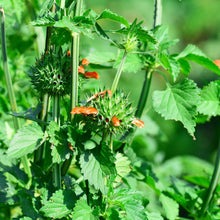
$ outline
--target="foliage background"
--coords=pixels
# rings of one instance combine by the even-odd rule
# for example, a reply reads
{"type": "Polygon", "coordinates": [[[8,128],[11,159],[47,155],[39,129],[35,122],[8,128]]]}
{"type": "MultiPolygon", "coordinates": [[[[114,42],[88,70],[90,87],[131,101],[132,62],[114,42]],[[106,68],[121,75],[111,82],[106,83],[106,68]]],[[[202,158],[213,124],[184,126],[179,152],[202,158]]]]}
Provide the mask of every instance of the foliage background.
{"type": "MultiPolygon", "coordinates": [[[[151,99],[150,97],[145,111],[145,115],[143,119],[147,127],[145,131],[137,135],[132,145],[138,155],[148,160],[159,163],[175,156],[184,155],[192,155],[212,162],[216,151],[220,128],[220,122],[219,117],[211,119],[209,123],[198,125],[196,129],[196,142],[192,139],[180,123],[171,121],[166,121],[152,110],[151,99]],[[158,125],[150,123],[146,115],[150,116],[158,125]]],[[[21,112],[32,106],[36,105],[38,100],[33,89],[30,89],[30,83],[27,74],[30,66],[35,62],[35,58],[43,51],[45,30],[41,28],[32,27],[30,23],[40,11],[40,7],[42,0],[25,1],[21,0],[0,0],[0,4],[4,8],[6,15],[7,47],[9,59],[10,71],[13,77],[14,87],[18,104],[18,111],[21,112]]],[[[172,52],[179,52],[189,43],[197,45],[207,56],[214,60],[220,58],[220,15],[219,17],[220,5],[218,0],[203,1],[197,0],[190,1],[186,0],[181,1],[175,0],[164,1],[163,2],[163,16],[162,23],[169,26],[169,32],[172,39],[179,38],[179,42],[176,46],[172,48],[172,52]]],[[[98,14],[106,8],[123,16],[131,22],[137,17],[139,21],[144,20],[144,25],[150,30],[153,23],[153,12],[154,0],[140,0],[136,1],[130,0],[95,0],[85,2],[87,8],[93,8],[98,14]]],[[[116,56],[117,50],[110,46],[108,42],[96,39],[91,40],[81,37],[81,56],[89,58],[96,56],[104,57],[108,55],[116,56]]],[[[9,106],[3,72],[1,63],[0,70],[0,136],[11,136],[11,116],[6,113],[9,112],[9,106]]],[[[123,72],[119,86],[130,93],[130,97],[135,107],[137,102],[144,78],[144,72],[140,71],[136,73],[130,72],[123,72]]],[[[217,77],[210,71],[194,64],[189,78],[194,79],[197,83],[201,87],[217,77]]],[[[96,86],[99,87],[103,85],[110,87],[116,70],[98,70],[101,79],[96,86]]],[[[155,73],[153,77],[153,83],[150,91],[164,88],[164,82],[161,76],[155,73]]],[[[117,24],[109,22],[105,27],[107,29],[117,29],[117,24]]],[[[96,82],[92,81],[92,85],[87,85],[88,90],[96,82]]]]}

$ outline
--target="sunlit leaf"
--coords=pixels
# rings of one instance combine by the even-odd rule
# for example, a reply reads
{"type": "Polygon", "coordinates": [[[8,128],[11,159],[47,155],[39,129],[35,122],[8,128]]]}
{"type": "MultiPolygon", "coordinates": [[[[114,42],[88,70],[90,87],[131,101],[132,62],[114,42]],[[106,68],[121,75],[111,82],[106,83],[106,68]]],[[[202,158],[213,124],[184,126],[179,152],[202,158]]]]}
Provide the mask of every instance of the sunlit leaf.
{"type": "Polygon", "coordinates": [[[76,196],[74,192],[70,190],[57,190],[44,205],[40,210],[42,212],[43,212],[45,217],[56,218],[62,218],[68,216],[72,210],[75,204],[76,200],[76,196]]]}
{"type": "Polygon", "coordinates": [[[163,91],[155,91],[153,94],[153,105],[155,110],[159,113],[166,119],[170,119],[178,121],[180,121],[192,136],[194,135],[195,129],[196,124],[194,120],[196,115],[197,115],[196,107],[198,104],[200,99],[199,94],[199,90],[196,85],[192,80],[186,79],[183,82],[176,84],[172,86],[167,84],[167,89],[163,91]]]}
{"type": "Polygon", "coordinates": [[[220,81],[213,81],[207,86],[206,86],[202,89],[201,96],[201,101],[199,105],[198,106],[198,111],[203,114],[206,115],[211,116],[215,116],[220,115],[220,81]]]}
{"type": "Polygon", "coordinates": [[[30,124],[18,130],[18,131],[14,136],[12,140],[9,145],[9,150],[8,148],[7,155],[11,158],[19,158],[30,153],[31,153],[39,147],[42,143],[42,141],[44,134],[41,129],[41,127],[36,123],[32,123],[34,124],[30,124]]]}

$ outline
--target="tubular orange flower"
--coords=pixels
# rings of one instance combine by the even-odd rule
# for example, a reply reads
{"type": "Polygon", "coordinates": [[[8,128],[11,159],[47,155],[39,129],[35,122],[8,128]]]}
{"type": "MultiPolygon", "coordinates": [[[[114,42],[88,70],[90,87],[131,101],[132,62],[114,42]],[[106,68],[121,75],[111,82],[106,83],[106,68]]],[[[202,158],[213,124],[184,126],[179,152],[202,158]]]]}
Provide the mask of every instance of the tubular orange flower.
{"type": "Polygon", "coordinates": [[[78,66],[78,73],[80,73],[84,74],[85,72],[85,70],[83,66],[78,66]]]}
{"type": "Polygon", "coordinates": [[[89,61],[87,59],[83,58],[82,61],[82,65],[88,65],[89,63],[89,61]]]}
{"type": "Polygon", "coordinates": [[[67,56],[70,56],[71,54],[69,49],[67,52],[67,56]]]}
{"type": "Polygon", "coordinates": [[[213,61],[220,69],[220,59],[217,59],[213,61]]]}
{"type": "Polygon", "coordinates": [[[94,95],[87,100],[87,102],[88,102],[98,97],[99,96],[101,96],[103,99],[107,91],[109,97],[110,99],[112,94],[111,90],[105,90],[103,91],[102,91],[94,95]]]}
{"type": "Polygon", "coordinates": [[[76,151],[74,150],[73,147],[69,141],[68,145],[70,150],[74,152],[76,151]]]}
{"type": "Polygon", "coordinates": [[[87,72],[84,74],[85,78],[92,78],[99,79],[99,76],[97,72],[87,72]]]}
{"type": "Polygon", "coordinates": [[[113,126],[118,127],[120,126],[120,120],[116,117],[114,117],[116,116],[112,117],[112,120],[113,126]]]}
{"type": "Polygon", "coordinates": [[[133,119],[132,124],[133,124],[140,128],[144,128],[145,126],[143,121],[137,119],[133,119]]]}
{"type": "Polygon", "coordinates": [[[90,107],[74,107],[71,112],[71,114],[75,115],[76,114],[91,115],[95,116],[98,112],[96,108],[90,107]]]}

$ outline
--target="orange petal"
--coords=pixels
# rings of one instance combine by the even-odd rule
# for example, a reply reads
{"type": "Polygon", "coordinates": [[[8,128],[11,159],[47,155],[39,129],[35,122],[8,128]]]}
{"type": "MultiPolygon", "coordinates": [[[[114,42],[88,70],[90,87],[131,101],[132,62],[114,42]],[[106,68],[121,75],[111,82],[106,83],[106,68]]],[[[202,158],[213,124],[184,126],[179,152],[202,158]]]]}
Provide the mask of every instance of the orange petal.
{"type": "Polygon", "coordinates": [[[83,58],[82,61],[82,65],[88,65],[89,63],[89,61],[87,59],[83,58]]]}
{"type": "Polygon", "coordinates": [[[71,54],[70,50],[67,51],[67,56],[70,56],[71,54]]]}
{"type": "Polygon", "coordinates": [[[140,128],[144,128],[145,126],[143,121],[137,119],[133,119],[132,124],[133,124],[140,128]]]}
{"type": "Polygon", "coordinates": [[[99,79],[99,76],[97,72],[87,72],[84,74],[85,78],[92,78],[99,79]]]}
{"type": "Polygon", "coordinates": [[[117,126],[116,127],[120,126],[120,120],[116,117],[114,116],[112,119],[113,126],[117,126]]]}
{"type": "Polygon", "coordinates": [[[216,59],[218,60],[214,60],[213,62],[220,68],[220,59],[216,59]]]}
{"type": "Polygon", "coordinates": [[[71,114],[78,114],[91,115],[89,114],[96,115],[98,113],[97,109],[92,107],[74,107],[71,112],[71,114]]]}
{"type": "Polygon", "coordinates": [[[78,73],[80,73],[84,74],[85,72],[85,70],[83,66],[78,66],[78,73]]]}
{"type": "Polygon", "coordinates": [[[107,91],[109,97],[110,99],[112,94],[111,90],[105,90],[103,91],[102,91],[90,97],[87,101],[88,102],[98,97],[99,96],[101,96],[103,98],[105,95],[107,91]]]}
{"type": "Polygon", "coordinates": [[[88,107],[86,110],[86,112],[84,114],[90,115],[88,114],[96,115],[98,113],[97,109],[92,107],[88,107]]]}
{"type": "Polygon", "coordinates": [[[68,145],[70,150],[74,152],[76,151],[74,150],[73,147],[69,141],[68,145]]]}

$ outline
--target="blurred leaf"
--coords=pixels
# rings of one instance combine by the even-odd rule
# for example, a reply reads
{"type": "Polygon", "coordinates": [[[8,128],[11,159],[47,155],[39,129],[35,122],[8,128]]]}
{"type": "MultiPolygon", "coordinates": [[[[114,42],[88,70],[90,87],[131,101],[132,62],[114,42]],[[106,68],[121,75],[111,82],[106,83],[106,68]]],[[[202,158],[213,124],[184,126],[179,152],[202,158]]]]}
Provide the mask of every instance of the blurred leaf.
{"type": "Polygon", "coordinates": [[[43,1],[43,4],[41,6],[41,10],[39,14],[39,17],[41,17],[50,10],[54,2],[54,0],[47,0],[43,1]]]}
{"type": "Polygon", "coordinates": [[[200,49],[193,45],[189,45],[175,58],[178,59],[183,59],[190,60],[199,64],[219,75],[220,75],[220,68],[216,65],[215,65],[213,61],[208,58],[200,49]]]}
{"type": "Polygon", "coordinates": [[[198,106],[198,111],[202,114],[210,116],[215,116],[220,115],[220,81],[213,81],[207,86],[206,86],[202,89],[201,96],[201,101],[198,106]]]}
{"type": "Polygon", "coordinates": [[[92,208],[88,205],[86,199],[82,198],[80,198],[77,202],[75,206],[73,211],[72,220],[93,220],[98,219],[98,218],[94,216],[92,212],[93,212],[92,208]]]}
{"type": "Polygon", "coordinates": [[[53,194],[50,198],[43,206],[40,210],[42,212],[43,212],[45,217],[56,218],[60,218],[67,217],[71,212],[75,204],[77,198],[74,192],[70,190],[59,190],[54,193],[53,194]]]}
{"type": "Polygon", "coordinates": [[[170,220],[175,220],[177,217],[179,213],[179,205],[176,201],[169,197],[163,194],[162,193],[159,199],[160,201],[161,202],[166,214],[166,217],[170,220]]]}
{"type": "Polygon", "coordinates": [[[94,141],[90,140],[89,140],[85,142],[84,145],[85,150],[90,150],[95,148],[96,147],[96,143],[94,141]]]}
{"type": "MultiPolygon", "coordinates": [[[[138,54],[134,54],[128,53],[126,57],[126,59],[123,67],[123,71],[131,72],[135,73],[141,70],[143,66],[142,60],[141,59],[138,54]]],[[[115,68],[117,69],[119,66],[121,62],[123,55],[124,52],[123,51],[119,51],[121,52],[119,53],[115,62],[114,67],[115,68]]]]}
{"type": "Polygon", "coordinates": [[[47,16],[41,17],[37,19],[36,20],[31,22],[31,25],[36,26],[53,26],[56,22],[54,18],[48,14],[47,16]]]}
{"type": "Polygon", "coordinates": [[[180,66],[181,70],[182,73],[183,71],[183,74],[187,77],[189,75],[191,68],[189,62],[184,59],[180,58],[179,60],[178,58],[178,62],[180,66]]]}
{"type": "Polygon", "coordinates": [[[120,23],[125,25],[126,27],[130,27],[130,26],[127,20],[121,16],[117,15],[117,14],[110,11],[110,10],[107,9],[103,11],[97,19],[97,20],[104,19],[109,19],[120,23]]]}
{"type": "Polygon", "coordinates": [[[7,154],[9,157],[10,158],[19,158],[30,153],[31,153],[39,147],[43,142],[42,142],[44,134],[41,129],[41,127],[36,123],[32,123],[34,124],[30,124],[18,130],[18,131],[14,136],[12,140],[9,145],[9,150],[8,148],[7,154]]]}
{"type": "Polygon", "coordinates": [[[198,176],[188,175],[183,177],[184,179],[185,180],[196,185],[201,186],[207,188],[208,188],[210,184],[210,180],[206,177],[202,176],[198,176]]]}
{"type": "Polygon", "coordinates": [[[194,120],[197,113],[196,110],[196,106],[198,105],[199,101],[199,90],[196,85],[192,80],[186,79],[183,82],[176,84],[172,86],[167,84],[168,88],[164,91],[155,91],[153,94],[153,105],[155,110],[163,116],[166,120],[169,119],[180,121],[192,136],[193,136],[195,129],[196,124],[194,120]]]}
{"type": "Polygon", "coordinates": [[[57,21],[54,25],[54,27],[66,28],[68,30],[72,32],[80,33],[80,31],[78,27],[74,25],[75,24],[71,21],[70,20],[67,16],[64,16],[62,19],[62,20],[57,21]]]}
{"type": "Polygon", "coordinates": [[[146,215],[147,213],[147,219],[150,220],[163,220],[163,218],[160,213],[154,212],[150,212],[152,213],[147,212],[146,215]]]}
{"type": "Polygon", "coordinates": [[[123,156],[123,154],[119,153],[116,154],[116,159],[115,164],[117,172],[117,177],[116,175],[115,181],[116,183],[120,183],[123,177],[125,176],[131,171],[130,164],[131,163],[126,156],[123,156]]]}

